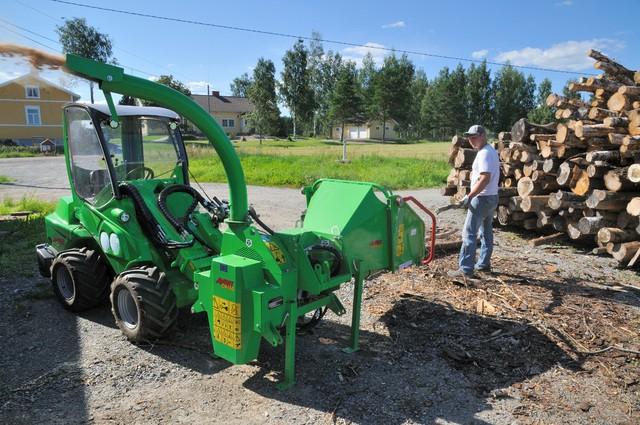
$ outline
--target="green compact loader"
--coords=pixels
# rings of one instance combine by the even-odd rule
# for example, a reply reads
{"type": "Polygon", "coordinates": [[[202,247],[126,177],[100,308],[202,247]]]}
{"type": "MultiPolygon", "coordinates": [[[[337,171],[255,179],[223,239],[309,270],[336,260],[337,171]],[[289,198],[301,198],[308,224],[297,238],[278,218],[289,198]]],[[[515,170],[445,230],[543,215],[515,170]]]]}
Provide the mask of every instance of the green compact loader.
{"type": "Polygon", "coordinates": [[[328,309],[340,316],[346,312],[335,292],[343,283],[355,281],[350,344],[346,351],[358,350],[360,311],[364,279],[381,270],[394,271],[431,260],[436,218],[413,198],[402,198],[377,184],[323,179],[302,190],[308,206],[298,226],[275,232],[265,225],[248,205],[246,185],[242,168],[234,147],[213,117],[188,97],[163,85],[125,74],[122,68],[67,54],[66,69],[99,84],[108,105],[68,104],[64,109],[64,143],[66,164],[72,195],[60,199],[54,212],[45,218],[47,242],[36,247],[40,273],[51,278],[54,293],[65,308],[76,313],[94,307],[109,297],[115,322],[124,335],[134,343],[165,337],[175,324],[179,309],[188,307],[192,313],[207,313],[214,355],[238,365],[256,359],[262,339],[274,346],[285,344],[285,373],[279,387],[287,388],[295,382],[295,342],[297,329],[317,323],[328,309]],[[178,127],[183,117],[201,129],[218,155],[228,178],[229,202],[205,195],[191,187],[188,158],[178,127]],[[112,92],[152,101],[169,108],[114,106],[112,92]],[[407,202],[413,202],[431,216],[431,246],[425,259],[425,224],[407,202]]]}

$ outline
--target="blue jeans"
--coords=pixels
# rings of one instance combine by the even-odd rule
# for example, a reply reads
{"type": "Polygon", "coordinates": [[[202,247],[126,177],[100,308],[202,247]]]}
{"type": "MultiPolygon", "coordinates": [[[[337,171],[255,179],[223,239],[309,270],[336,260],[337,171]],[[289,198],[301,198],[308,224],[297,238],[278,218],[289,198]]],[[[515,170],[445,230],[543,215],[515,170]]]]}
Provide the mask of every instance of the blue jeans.
{"type": "Polygon", "coordinates": [[[490,268],[490,262],[493,249],[493,232],[492,225],[494,212],[498,205],[498,195],[489,195],[487,196],[477,196],[472,199],[470,203],[465,222],[462,236],[463,242],[460,253],[459,262],[459,269],[466,273],[473,273],[474,267],[490,268]],[[475,263],[477,239],[477,235],[480,230],[481,246],[480,255],[478,263],[475,263]]]}

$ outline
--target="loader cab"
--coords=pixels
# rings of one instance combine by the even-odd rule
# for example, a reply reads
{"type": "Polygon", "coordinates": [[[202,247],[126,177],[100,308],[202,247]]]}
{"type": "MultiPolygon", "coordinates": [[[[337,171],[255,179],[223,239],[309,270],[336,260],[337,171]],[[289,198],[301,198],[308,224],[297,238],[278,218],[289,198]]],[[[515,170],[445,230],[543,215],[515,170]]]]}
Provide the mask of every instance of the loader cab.
{"type": "Polygon", "coordinates": [[[178,126],[180,117],[174,112],[167,109],[155,107],[119,106],[115,107],[119,118],[118,126],[112,125],[111,115],[107,105],[70,104],[64,108],[66,139],[66,156],[69,175],[75,195],[96,206],[103,205],[114,197],[119,198],[119,183],[136,180],[165,180],[173,183],[188,184],[187,157],[178,126]]]}

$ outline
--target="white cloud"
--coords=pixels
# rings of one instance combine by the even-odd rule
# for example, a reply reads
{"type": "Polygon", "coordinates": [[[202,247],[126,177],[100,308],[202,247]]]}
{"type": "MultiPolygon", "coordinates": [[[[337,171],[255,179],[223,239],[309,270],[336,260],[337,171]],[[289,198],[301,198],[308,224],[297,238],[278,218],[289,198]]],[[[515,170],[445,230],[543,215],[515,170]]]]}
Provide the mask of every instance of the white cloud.
{"type": "Polygon", "coordinates": [[[482,49],[480,50],[479,50],[472,52],[471,56],[475,59],[482,59],[487,57],[489,51],[486,49],[482,49]]]}
{"type": "Polygon", "coordinates": [[[572,6],[573,4],[573,0],[563,0],[563,1],[556,3],[556,5],[561,6],[572,6]]]}
{"type": "Polygon", "coordinates": [[[515,50],[499,53],[496,58],[500,62],[509,62],[514,65],[524,66],[529,65],[540,67],[553,68],[574,71],[585,70],[591,68],[593,64],[593,60],[587,56],[587,51],[592,48],[599,50],[620,50],[625,47],[622,42],[610,39],[591,39],[593,40],[573,41],[569,41],[563,42],[553,45],[547,49],[528,47],[519,50],[515,50]]]}
{"type": "Polygon", "coordinates": [[[391,23],[382,25],[383,30],[384,29],[397,28],[402,28],[406,26],[406,25],[405,21],[399,20],[401,21],[396,21],[391,23]]]}
{"type": "Polygon", "coordinates": [[[349,47],[342,50],[343,59],[354,61],[359,68],[361,66],[363,57],[368,53],[372,55],[374,62],[379,65],[383,62],[384,58],[388,52],[387,50],[382,50],[386,47],[380,43],[368,42],[365,45],[359,46],[349,47]]]}
{"type": "Polygon", "coordinates": [[[207,85],[209,85],[211,89],[211,85],[209,82],[205,81],[191,81],[186,83],[186,85],[191,92],[195,94],[206,94],[207,92],[207,85]]]}
{"type": "Polygon", "coordinates": [[[16,71],[10,71],[0,70],[0,82],[2,82],[14,79],[24,74],[20,72],[16,71]]]}

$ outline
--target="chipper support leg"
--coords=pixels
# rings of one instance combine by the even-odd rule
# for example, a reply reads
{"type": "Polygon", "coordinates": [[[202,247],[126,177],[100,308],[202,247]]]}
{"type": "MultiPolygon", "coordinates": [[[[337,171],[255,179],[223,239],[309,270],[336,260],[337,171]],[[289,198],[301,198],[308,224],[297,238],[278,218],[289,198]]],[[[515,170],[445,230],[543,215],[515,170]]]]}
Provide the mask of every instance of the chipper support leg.
{"type": "Polygon", "coordinates": [[[357,267],[354,286],[354,295],[352,309],[352,318],[351,331],[350,346],[343,349],[344,352],[349,353],[355,352],[359,350],[359,341],[361,308],[364,278],[361,269],[361,265],[360,261],[356,261],[354,265],[357,267]]]}
{"type": "Polygon", "coordinates": [[[298,313],[296,303],[295,301],[291,303],[285,327],[286,331],[285,342],[285,356],[284,379],[276,385],[279,390],[285,390],[291,388],[295,383],[295,349],[298,313]]]}

